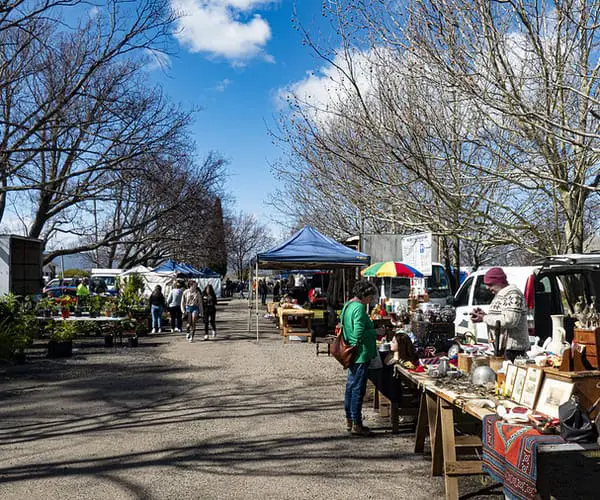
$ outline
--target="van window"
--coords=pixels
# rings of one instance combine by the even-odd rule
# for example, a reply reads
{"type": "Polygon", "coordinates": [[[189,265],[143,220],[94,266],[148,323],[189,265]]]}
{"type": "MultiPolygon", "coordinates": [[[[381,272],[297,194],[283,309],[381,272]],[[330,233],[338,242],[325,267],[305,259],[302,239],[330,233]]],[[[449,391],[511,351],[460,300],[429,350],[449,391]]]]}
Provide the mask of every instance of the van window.
{"type": "Polygon", "coordinates": [[[458,291],[454,303],[454,307],[469,306],[469,294],[474,278],[472,277],[468,277],[458,291]]]}
{"type": "Polygon", "coordinates": [[[483,282],[484,275],[480,275],[476,277],[476,279],[473,300],[473,305],[489,305],[491,302],[494,296],[487,288],[483,282]]]}
{"type": "Polygon", "coordinates": [[[432,276],[425,278],[425,287],[430,298],[445,298],[452,295],[444,268],[439,265],[434,265],[432,268],[432,276]]]}
{"type": "Polygon", "coordinates": [[[585,304],[590,300],[586,293],[587,287],[586,275],[582,273],[574,273],[570,274],[558,275],[560,293],[563,310],[573,312],[573,307],[582,297],[585,304]]]}
{"type": "Polygon", "coordinates": [[[386,295],[388,298],[397,299],[407,299],[410,294],[410,279],[406,278],[376,278],[375,283],[379,292],[383,282],[386,295]]]}

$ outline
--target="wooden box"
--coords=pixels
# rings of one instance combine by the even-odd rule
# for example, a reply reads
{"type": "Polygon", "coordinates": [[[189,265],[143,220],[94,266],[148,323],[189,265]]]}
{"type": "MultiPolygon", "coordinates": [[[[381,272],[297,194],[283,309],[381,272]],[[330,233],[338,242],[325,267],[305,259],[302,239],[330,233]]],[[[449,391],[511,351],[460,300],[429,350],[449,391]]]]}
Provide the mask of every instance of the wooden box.
{"type": "MultiPolygon", "coordinates": [[[[545,376],[574,384],[574,394],[579,395],[582,406],[588,410],[600,396],[600,370],[596,370],[572,372],[562,372],[554,368],[544,368],[545,376]]],[[[591,415],[595,417],[598,409],[591,415]]]]}
{"type": "Polygon", "coordinates": [[[589,361],[593,368],[598,369],[600,366],[600,351],[599,347],[600,343],[600,328],[590,329],[582,329],[574,328],[574,342],[578,344],[585,345],[585,351],[586,359],[589,361]]]}

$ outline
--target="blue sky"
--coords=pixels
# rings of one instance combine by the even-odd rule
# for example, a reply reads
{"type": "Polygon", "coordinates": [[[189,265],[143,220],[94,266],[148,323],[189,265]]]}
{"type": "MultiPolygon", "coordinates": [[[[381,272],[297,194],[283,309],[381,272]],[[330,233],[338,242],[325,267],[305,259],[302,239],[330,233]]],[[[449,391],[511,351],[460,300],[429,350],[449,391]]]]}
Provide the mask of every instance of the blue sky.
{"type": "MultiPolygon", "coordinates": [[[[197,114],[192,130],[200,153],[216,150],[229,160],[227,190],[237,199],[233,209],[255,214],[262,223],[269,224],[276,238],[281,237],[279,228],[270,223],[269,208],[263,203],[276,186],[268,165],[283,154],[273,143],[266,127],[273,125],[277,111],[277,93],[288,86],[297,84],[307,77],[307,73],[323,65],[308,47],[302,44],[302,34],[294,28],[292,21],[294,0],[171,0],[172,6],[185,13],[180,25],[181,32],[176,36],[176,54],[170,56],[168,69],[154,71],[152,76],[160,83],[173,100],[203,109],[197,114]]],[[[304,25],[310,28],[328,28],[321,15],[321,2],[317,0],[304,0],[297,3],[296,10],[304,25]]]]}

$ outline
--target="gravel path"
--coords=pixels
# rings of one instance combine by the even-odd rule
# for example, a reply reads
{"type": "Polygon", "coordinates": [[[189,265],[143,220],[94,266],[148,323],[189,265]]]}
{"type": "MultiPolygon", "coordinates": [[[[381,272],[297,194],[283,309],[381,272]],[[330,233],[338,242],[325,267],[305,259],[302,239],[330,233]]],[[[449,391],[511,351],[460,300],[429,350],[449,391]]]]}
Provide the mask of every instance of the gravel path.
{"type": "Polygon", "coordinates": [[[299,343],[282,345],[278,331],[268,320],[260,318],[261,340],[257,345],[254,333],[247,333],[248,310],[244,301],[234,299],[220,306],[217,316],[218,338],[189,344],[181,334],[163,334],[140,338],[139,348],[105,348],[91,343],[75,345],[79,349],[71,359],[57,362],[40,358],[24,365],[0,369],[0,422],[0,498],[5,499],[333,499],[351,498],[368,499],[396,498],[429,499],[443,497],[443,479],[430,477],[428,458],[412,453],[413,436],[391,434],[389,427],[365,406],[368,424],[376,428],[377,437],[370,439],[351,437],[345,431],[343,408],[344,372],[332,357],[316,356],[313,344],[299,343]]]}

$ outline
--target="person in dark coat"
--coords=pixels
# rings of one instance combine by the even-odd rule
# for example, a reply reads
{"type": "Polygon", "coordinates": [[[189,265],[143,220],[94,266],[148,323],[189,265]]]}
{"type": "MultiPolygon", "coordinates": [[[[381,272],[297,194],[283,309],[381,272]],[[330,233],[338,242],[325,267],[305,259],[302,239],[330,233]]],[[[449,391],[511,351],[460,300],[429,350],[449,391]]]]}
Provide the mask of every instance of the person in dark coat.
{"type": "Polygon", "coordinates": [[[214,289],[211,284],[208,284],[203,291],[202,295],[204,314],[204,328],[205,332],[204,341],[209,339],[209,324],[210,322],[211,332],[210,336],[215,339],[216,335],[216,310],[217,298],[214,289]]]}

